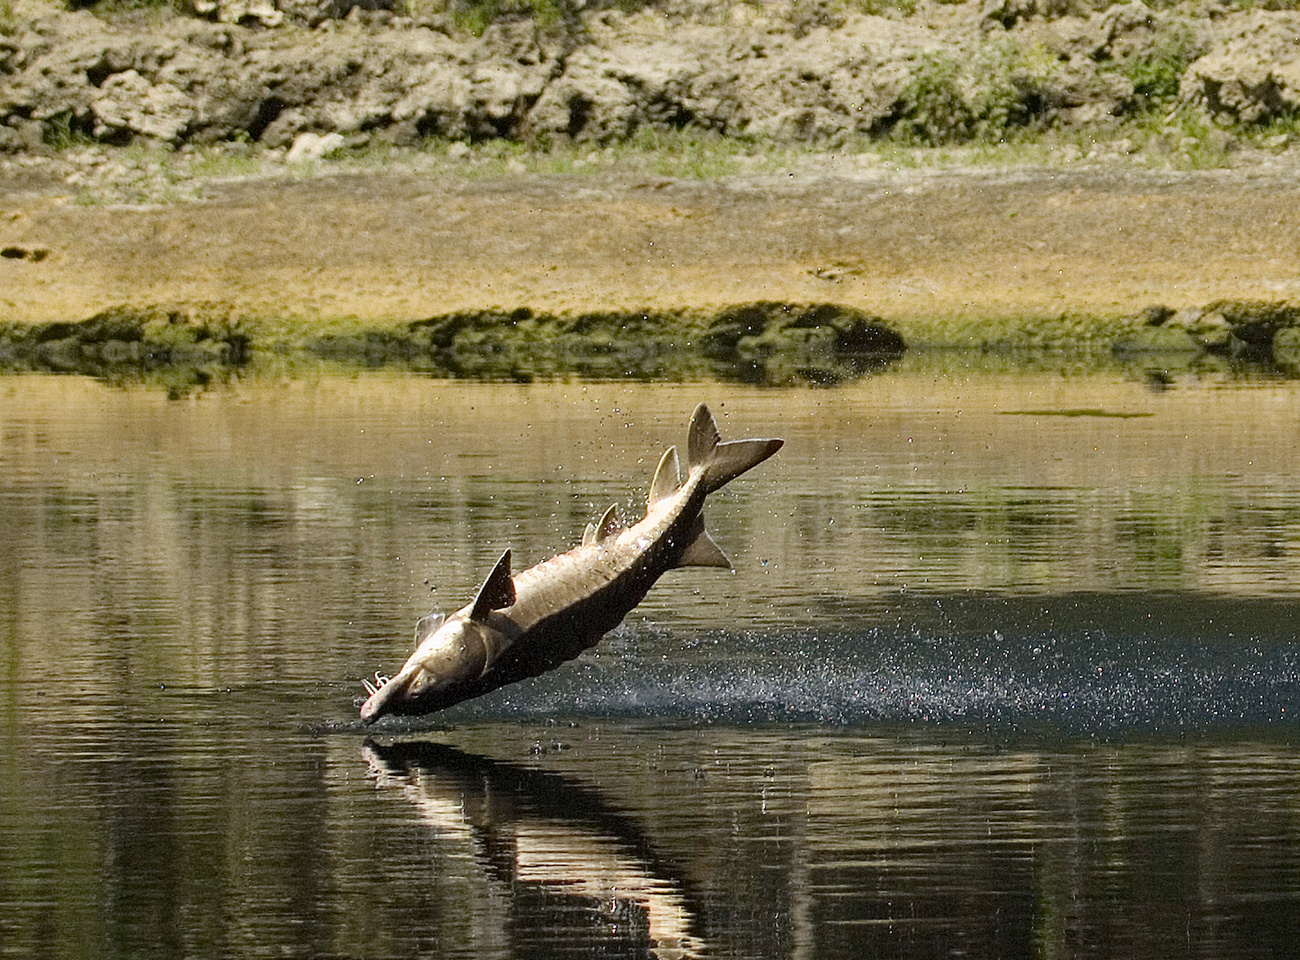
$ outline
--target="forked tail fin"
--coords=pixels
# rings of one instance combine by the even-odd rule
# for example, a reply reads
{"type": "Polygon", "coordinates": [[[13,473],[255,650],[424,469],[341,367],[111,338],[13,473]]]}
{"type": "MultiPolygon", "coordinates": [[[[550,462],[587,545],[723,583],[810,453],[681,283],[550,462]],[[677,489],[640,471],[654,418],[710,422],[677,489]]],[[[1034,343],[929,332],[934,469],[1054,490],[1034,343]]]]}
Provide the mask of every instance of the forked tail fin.
{"type": "Polygon", "coordinates": [[[722,442],[716,422],[705,404],[701,403],[695,410],[690,422],[688,438],[688,459],[691,472],[700,466],[704,467],[703,487],[706,493],[712,493],[737,477],[775,454],[785,442],[780,439],[751,439],[722,442]]]}
{"type": "MultiPolygon", "coordinates": [[[[691,472],[702,469],[700,488],[705,496],[775,454],[784,443],[779,439],[756,439],[722,442],[716,423],[706,405],[700,403],[689,422],[688,453],[691,472]]],[[[731,564],[723,552],[706,532],[702,513],[695,517],[676,565],[730,568],[731,564]]],[[[682,487],[677,449],[671,446],[661,459],[652,481],[648,501],[648,511],[653,511],[657,504],[673,496],[682,487]]]]}

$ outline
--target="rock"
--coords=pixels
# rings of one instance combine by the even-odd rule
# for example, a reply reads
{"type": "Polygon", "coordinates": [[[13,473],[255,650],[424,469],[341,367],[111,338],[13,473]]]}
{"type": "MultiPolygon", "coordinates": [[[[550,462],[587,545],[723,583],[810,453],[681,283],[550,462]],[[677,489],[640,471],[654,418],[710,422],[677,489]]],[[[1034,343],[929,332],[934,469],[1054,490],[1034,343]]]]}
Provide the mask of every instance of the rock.
{"type": "Polygon", "coordinates": [[[187,0],[186,6],[196,15],[215,21],[250,26],[273,27],[280,25],[285,19],[284,14],[272,0],[187,0]]]}
{"type": "Polygon", "coordinates": [[[711,316],[683,312],[596,312],[573,315],[551,314],[528,309],[468,311],[411,322],[406,336],[325,337],[312,345],[312,351],[337,359],[363,357],[369,363],[430,360],[457,375],[512,375],[517,369],[583,370],[595,374],[674,370],[753,383],[832,382],[856,376],[898,359],[906,349],[901,337],[873,316],[843,305],[764,302],[731,306],[711,316]]]}
{"type": "Polygon", "coordinates": [[[276,27],[288,22],[300,22],[314,27],[327,20],[347,18],[356,11],[390,13],[394,10],[394,0],[184,0],[183,7],[194,15],[217,22],[264,28],[276,27]]]}
{"type": "Polygon", "coordinates": [[[1222,122],[1261,123],[1277,117],[1294,115],[1300,108],[1300,12],[1256,10],[1235,19],[1210,52],[1191,63],[1181,81],[1180,92],[1185,100],[1201,103],[1212,117],[1222,122]]]}
{"type": "Polygon", "coordinates": [[[837,326],[834,342],[834,351],[838,356],[899,357],[906,351],[906,344],[902,336],[876,318],[853,317],[837,326]]]}
{"type": "Polygon", "coordinates": [[[725,309],[712,319],[699,341],[702,352],[714,358],[763,358],[786,352],[825,351],[837,356],[898,357],[905,352],[904,339],[878,318],[853,308],[836,304],[793,304],[781,302],[758,302],[725,309]]]}
{"type": "Polygon", "coordinates": [[[1127,59],[1135,53],[1149,47],[1160,21],[1160,16],[1145,5],[1135,0],[1084,17],[1068,16],[1051,22],[1036,32],[1046,47],[1064,58],[1084,58],[1096,62],[1127,59]]]}
{"type": "Polygon", "coordinates": [[[1280,331],[1300,327],[1300,304],[1284,301],[1222,299],[1202,307],[1180,311],[1166,321],[1169,326],[1183,329],[1196,346],[1208,353],[1257,360],[1272,359],[1275,338],[1280,331]]]}
{"type": "MultiPolygon", "coordinates": [[[[736,86],[743,94],[735,108],[732,132],[772,137],[785,142],[838,142],[853,134],[869,134],[891,116],[915,66],[907,57],[930,50],[933,39],[913,25],[880,17],[858,17],[847,20],[842,28],[832,32],[820,27],[803,37],[774,36],[758,43],[733,44],[731,56],[737,75],[736,86]]],[[[973,42],[976,35],[972,32],[965,38],[973,42]]]]}
{"type": "MultiPolygon", "coordinates": [[[[839,29],[754,20],[752,24],[693,22],[668,25],[662,17],[604,12],[592,16],[588,35],[549,30],[523,19],[493,23],[479,38],[453,37],[431,26],[351,18],[309,31],[275,19],[264,0],[195,0],[218,4],[201,10],[214,23],[176,17],[145,33],[82,13],[53,15],[4,45],[6,84],[0,110],[11,128],[21,120],[64,118],[74,129],[119,143],[137,136],[173,142],[211,142],[244,137],[287,148],[299,133],[327,130],[346,135],[362,132],[401,144],[426,137],[614,140],[645,127],[665,129],[689,125],[725,133],[832,142],[873,129],[889,112],[908,76],[907,55],[940,42],[916,24],[876,17],[845,16],[839,29]]],[[[10,149],[21,148],[20,137],[5,138],[10,149]]]]}
{"type": "Polygon", "coordinates": [[[167,81],[152,82],[132,68],[108,77],[100,88],[100,94],[91,101],[90,110],[95,119],[94,134],[102,139],[113,140],[119,130],[177,144],[195,116],[191,99],[167,81]]]}
{"type": "Polygon", "coordinates": [[[539,96],[523,130],[528,137],[559,136],[588,141],[603,142],[627,137],[640,126],[682,126],[689,124],[718,129],[717,112],[698,100],[708,65],[725,56],[724,30],[703,28],[660,35],[607,38],[605,43],[577,49],[565,59],[562,70],[539,96]]]}
{"type": "Polygon", "coordinates": [[[240,318],[225,306],[217,304],[192,304],[175,306],[113,307],[82,321],[11,326],[0,332],[8,361],[22,367],[103,376],[122,372],[122,368],[155,369],[168,366],[237,366],[248,362],[251,339],[240,318]]]}
{"type": "Polygon", "coordinates": [[[1155,304],[1144,308],[1138,315],[1137,319],[1146,326],[1158,327],[1163,325],[1177,314],[1176,310],[1165,305],[1155,304]]]}
{"type": "Polygon", "coordinates": [[[985,29],[1000,27],[1010,29],[1024,21],[1036,18],[1055,19],[1071,16],[1076,17],[1085,17],[1095,10],[1107,8],[1107,0],[985,0],[981,9],[982,21],[985,29]]]}
{"type": "Polygon", "coordinates": [[[296,136],[284,159],[286,164],[313,163],[318,161],[328,154],[343,147],[346,139],[339,133],[331,133],[323,135],[307,132],[296,136]]]}
{"type": "Polygon", "coordinates": [[[189,0],[192,17],[164,13],[156,23],[59,11],[16,22],[0,40],[0,150],[31,150],[33,125],[58,148],[82,135],[120,144],[137,137],[173,144],[251,141],[289,149],[300,134],[328,131],[349,138],[413,145],[423,138],[616,141],[643,129],[697,128],[728,135],[833,145],[910,124],[935,143],[1017,127],[1101,123],[1141,101],[1129,65],[1159,60],[1165,70],[1183,68],[1160,44],[1188,32],[1206,53],[1181,75],[1181,95],[1225,121],[1255,122],[1300,111],[1300,12],[1255,10],[1211,19],[1131,2],[1105,8],[1102,0],[991,0],[986,4],[922,4],[914,14],[867,15],[830,0],[768,4],[723,17],[696,0],[671,0],[628,14],[606,1],[565,8],[567,20],[549,26],[521,16],[497,18],[477,38],[432,15],[417,21],[394,15],[395,0],[189,0]]]}

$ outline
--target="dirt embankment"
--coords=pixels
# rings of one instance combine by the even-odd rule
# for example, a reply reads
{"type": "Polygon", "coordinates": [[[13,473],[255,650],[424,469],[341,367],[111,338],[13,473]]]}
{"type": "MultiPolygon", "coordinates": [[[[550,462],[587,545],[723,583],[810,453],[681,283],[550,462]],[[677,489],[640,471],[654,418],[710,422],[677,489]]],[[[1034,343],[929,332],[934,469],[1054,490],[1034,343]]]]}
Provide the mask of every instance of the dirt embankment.
{"type": "MultiPolygon", "coordinates": [[[[844,7],[739,4],[717,13],[652,7],[630,14],[591,7],[575,29],[513,19],[471,37],[438,20],[373,13],[336,21],[322,12],[231,0],[149,25],[60,12],[16,22],[0,43],[0,261],[0,321],[50,325],[40,342],[64,343],[67,325],[123,303],[175,319],[198,347],[165,346],[161,353],[233,361],[265,346],[354,342],[381,356],[404,338],[499,349],[468,330],[496,316],[525,339],[599,332],[587,347],[599,353],[611,322],[573,318],[626,315],[620,328],[643,339],[652,320],[664,345],[734,328],[736,305],[773,303],[782,329],[807,330],[808,304],[835,304],[841,312],[816,338],[843,345],[878,320],[909,343],[1047,346],[1068,339],[1118,344],[1177,327],[1211,350],[1237,344],[1232,310],[1194,311],[1224,298],[1289,305],[1300,296],[1300,167],[1289,124],[1300,111],[1300,12],[1062,5],[1017,0],[920,5],[912,16],[844,14],[844,7]],[[587,144],[596,150],[644,130],[686,127],[746,139],[758,159],[769,144],[811,144],[785,168],[691,180],[629,173],[615,164],[584,174],[430,175],[405,160],[345,175],[329,160],[286,165],[285,159],[389,143],[399,157],[426,137],[587,144]],[[1209,143],[1222,156],[1248,156],[1237,168],[1188,173],[1146,169],[1103,137],[1094,158],[1062,138],[1061,159],[1049,168],[925,170],[845,148],[855,136],[915,143],[988,139],[1010,131],[1121,130],[1158,106],[1181,118],[1156,139],[1174,154],[1209,143]],[[84,187],[108,181],[142,142],[189,156],[206,149],[259,158],[259,170],[232,178],[149,158],[185,202],[119,203],[84,187]]],[[[731,347],[771,352],[770,328],[742,329],[731,347]]],[[[146,349],[125,332],[108,351],[127,360],[146,349]]]]}
{"type": "MultiPolygon", "coordinates": [[[[838,174],[804,171],[792,176],[732,177],[712,182],[525,174],[475,182],[384,173],[212,184],[203,202],[149,206],[78,206],[59,193],[10,194],[0,228],[0,314],[23,323],[81,320],[115,304],[160,304],[238,325],[245,341],[300,343],[305,330],[322,337],[362,338],[373,351],[422,323],[428,340],[437,317],[486,311],[526,336],[581,332],[582,324],[545,327],[544,317],[647,315],[646,321],[588,321],[596,351],[612,329],[645,343],[654,319],[665,345],[695,338],[734,306],[754,302],[840,305],[844,322],[823,332],[833,338],[858,315],[879,319],[909,342],[973,346],[1057,346],[1066,341],[1110,345],[1150,328],[1152,304],[1182,310],[1225,298],[1295,303],[1300,286],[1300,180],[1284,171],[1222,171],[1192,174],[1056,171],[838,174]]],[[[476,350],[499,348],[463,326],[436,334],[476,350]]],[[[1163,345],[1189,346],[1178,336],[1163,345]]]]}
{"type": "Polygon", "coordinates": [[[0,316],[18,321],[77,320],[117,303],[225,303],[250,316],[392,321],[487,307],[562,312],[723,307],[752,300],[836,301],[896,320],[1038,318],[1073,312],[1115,317],[1158,303],[1180,308],[1224,297],[1286,299],[1300,296],[1300,181],[1289,169],[1176,174],[1127,170],[828,173],[805,171],[708,181],[517,175],[475,182],[381,173],[213,184],[199,203],[82,207],[65,191],[10,193],[1,201],[0,245],[14,253],[0,259],[0,316]]]}

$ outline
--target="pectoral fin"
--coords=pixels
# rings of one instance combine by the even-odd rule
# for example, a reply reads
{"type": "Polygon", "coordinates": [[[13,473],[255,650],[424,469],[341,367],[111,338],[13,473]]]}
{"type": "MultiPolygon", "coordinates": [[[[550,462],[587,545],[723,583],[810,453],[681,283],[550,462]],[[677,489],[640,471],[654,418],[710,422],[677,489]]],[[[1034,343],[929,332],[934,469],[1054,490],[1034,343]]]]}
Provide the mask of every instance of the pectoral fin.
{"type": "Polygon", "coordinates": [[[505,608],[514,604],[516,600],[516,593],[511,571],[511,551],[507,548],[481,587],[471,607],[470,618],[476,620],[482,620],[492,611],[505,608]]]}
{"type": "Polygon", "coordinates": [[[439,612],[433,612],[419,619],[416,626],[414,644],[417,649],[423,641],[436,632],[442,625],[446,619],[444,614],[439,612]]]}

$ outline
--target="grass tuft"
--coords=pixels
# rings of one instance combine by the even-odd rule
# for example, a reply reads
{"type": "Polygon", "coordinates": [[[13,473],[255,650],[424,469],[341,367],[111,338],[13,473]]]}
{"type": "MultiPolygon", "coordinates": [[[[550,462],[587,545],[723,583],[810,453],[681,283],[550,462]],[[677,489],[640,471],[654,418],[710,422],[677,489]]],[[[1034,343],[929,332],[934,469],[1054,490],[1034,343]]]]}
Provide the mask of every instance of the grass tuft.
{"type": "Polygon", "coordinates": [[[969,63],[960,62],[946,52],[928,53],[919,58],[910,80],[899,98],[894,117],[886,125],[894,138],[905,144],[931,146],[968,143],[977,140],[996,142],[1047,126],[1052,108],[1057,105],[1056,79],[1059,72],[1055,58],[1038,44],[1024,50],[1013,43],[997,44],[969,63]]]}

